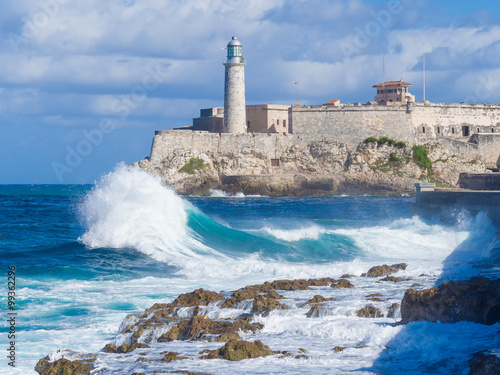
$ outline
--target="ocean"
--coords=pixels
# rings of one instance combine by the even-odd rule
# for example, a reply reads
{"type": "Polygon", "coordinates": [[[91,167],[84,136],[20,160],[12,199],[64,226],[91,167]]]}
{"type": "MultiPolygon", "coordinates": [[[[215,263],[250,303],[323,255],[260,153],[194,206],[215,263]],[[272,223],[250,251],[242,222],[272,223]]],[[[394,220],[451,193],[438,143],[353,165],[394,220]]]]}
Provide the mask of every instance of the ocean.
{"type": "MultiPolygon", "coordinates": [[[[138,170],[130,170],[121,165],[93,185],[0,185],[0,260],[2,319],[0,374],[35,374],[34,367],[39,359],[48,355],[53,359],[61,356],[60,349],[97,354],[109,342],[121,343],[120,325],[128,314],[141,312],[158,302],[170,302],[180,294],[201,288],[219,292],[279,279],[338,278],[349,273],[353,289],[327,289],[283,292],[295,309],[270,312],[268,316],[254,318],[264,326],[259,332],[242,334],[245,340],[260,340],[274,350],[295,352],[301,347],[306,354],[300,358],[273,356],[234,362],[218,359],[208,360],[190,359],[157,365],[138,362],[134,351],[119,360],[104,355],[97,362],[93,374],[152,374],[154,370],[184,370],[214,374],[468,374],[467,361],[474,352],[500,347],[500,323],[489,326],[466,322],[447,324],[423,322],[395,326],[400,317],[399,311],[389,318],[386,310],[394,303],[399,303],[408,287],[428,288],[447,280],[468,278],[481,272],[475,265],[490,261],[492,251],[500,247],[499,236],[484,212],[473,218],[465,212],[452,213],[458,218],[453,225],[426,221],[412,214],[408,205],[415,197],[336,196],[332,197],[282,198],[235,195],[213,190],[211,197],[181,197],[154,177],[138,170]],[[407,262],[408,267],[396,275],[410,280],[394,283],[360,276],[372,266],[407,262]],[[308,309],[293,301],[305,301],[316,294],[334,298],[313,317],[306,317],[308,309]],[[377,306],[385,315],[376,319],[357,317],[357,311],[367,305],[377,306]],[[14,362],[10,358],[8,332],[15,334],[14,362]],[[381,293],[382,301],[367,301],[367,295],[381,293]],[[9,266],[15,274],[15,287],[8,283],[9,266]],[[15,313],[14,333],[10,327],[8,312],[15,313]],[[9,310],[8,287],[16,294],[10,300],[15,310],[9,310]],[[346,350],[334,352],[335,346],[342,346],[346,350]]],[[[196,341],[163,343],[162,350],[175,351],[196,359],[202,344],[196,341]]],[[[224,313],[214,306],[211,317],[221,317],[224,313]]],[[[220,347],[222,343],[209,343],[210,348],[220,347]]]]}

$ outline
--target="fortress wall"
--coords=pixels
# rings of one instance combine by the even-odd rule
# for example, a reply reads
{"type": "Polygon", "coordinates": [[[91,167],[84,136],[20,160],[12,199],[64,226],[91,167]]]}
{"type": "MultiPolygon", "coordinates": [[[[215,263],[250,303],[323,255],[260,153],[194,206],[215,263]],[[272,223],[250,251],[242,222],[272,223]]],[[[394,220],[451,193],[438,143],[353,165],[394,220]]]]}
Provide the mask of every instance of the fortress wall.
{"type": "Polygon", "coordinates": [[[462,129],[463,125],[469,127],[469,133],[466,137],[475,133],[491,133],[492,131],[500,133],[500,105],[481,104],[441,103],[412,103],[411,120],[416,130],[416,135],[418,138],[437,137],[454,137],[459,138],[463,136],[462,129]]]}
{"type": "Polygon", "coordinates": [[[167,159],[176,152],[185,150],[187,154],[195,149],[198,154],[224,155],[229,156],[233,155],[236,159],[249,154],[269,161],[270,166],[270,159],[279,159],[286,151],[290,147],[296,145],[300,147],[305,147],[305,142],[299,138],[291,135],[271,134],[262,133],[258,134],[243,134],[213,133],[200,131],[180,130],[172,130],[168,131],[157,131],[153,141],[150,159],[153,164],[160,163],[162,160],[167,159]]]}
{"type": "Polygon", "coordinates": [[[354,147],[370,136],[378,138],[385,136],[401,141],[413,144],[415,139],[414,129],[411,120],[411,116],[407,111],[405,105],[401,106],[360,106],[351,105],[332,108],[325,106],[292,106],[291,111],[291,119],[292,133],[296,135],[316,137],[316,139],[324,137],[329,140],[334,140],[347,143],[350,147],[354,147]]]}

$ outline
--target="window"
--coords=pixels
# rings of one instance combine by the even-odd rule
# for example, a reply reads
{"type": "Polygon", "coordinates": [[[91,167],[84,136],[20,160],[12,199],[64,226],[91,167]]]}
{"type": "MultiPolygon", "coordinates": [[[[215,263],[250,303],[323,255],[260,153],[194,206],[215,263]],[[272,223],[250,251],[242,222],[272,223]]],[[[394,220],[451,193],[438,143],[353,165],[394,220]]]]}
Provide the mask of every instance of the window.
{"type": "Polygon", "coordinates": [[[440,134],[440,127],[437,127],[437,133],[440,134]]]}
{"type": "Polygon", "coordinates": [[[425,134],[425,127],[422,128],[422,133],[425,134]]]}
{"type": "Polygon", "coordinates": [[[452,134],[455,134],[455,130],[453,126],[452,129],[452,134]]]}
{"type": "Polygon", "coordinates": [[[477,129],[477,133],[480,133],[480,129],[478,127],[477,129]]]}
{"type": "Polygon", "coordinates": [[[286,120],[283,120],[283,127],[286,127],[286,120]]]}
{"type": "Polygon", "coordinates": [[[276,120],[277,122],[278,127],[279,125],[280,120],[279,119],[276,120]]]}
{"type": "Polygon", "coordinates": [[[271,166],[274,167],[279,167],[279,159],[271,159],[271,166]]]}
{"type": "Polygon", "coordinates": [[[491,131],[491,133],[494,133],[494,128],[492,128],[491,131]]]}

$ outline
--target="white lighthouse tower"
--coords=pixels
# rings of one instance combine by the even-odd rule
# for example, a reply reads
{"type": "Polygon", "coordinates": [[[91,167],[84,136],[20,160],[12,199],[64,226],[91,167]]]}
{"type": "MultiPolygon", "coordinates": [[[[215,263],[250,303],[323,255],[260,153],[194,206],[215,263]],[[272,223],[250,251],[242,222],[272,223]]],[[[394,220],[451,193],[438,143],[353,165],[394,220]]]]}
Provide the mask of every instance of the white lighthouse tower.
{"type": "Polygon", "coordinates": [[[224,131],[231,133],[247,133],[246,117],[245,94],[245,89],[244,66],[246,65],[242,56],[242,44],[234,35],[227,46],[227,62],[224,63],[225,69],[224,109],[224,131]]]}

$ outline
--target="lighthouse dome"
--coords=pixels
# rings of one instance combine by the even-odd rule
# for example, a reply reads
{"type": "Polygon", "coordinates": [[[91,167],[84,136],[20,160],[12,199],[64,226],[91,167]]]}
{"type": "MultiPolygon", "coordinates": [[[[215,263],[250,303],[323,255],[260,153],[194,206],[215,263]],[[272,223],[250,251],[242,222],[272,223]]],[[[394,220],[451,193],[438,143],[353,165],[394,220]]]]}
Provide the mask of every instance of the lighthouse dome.
{"type": "Polygon", "coordinates": [[[238,40],[236,36],[233,36],[231,41],[228,44],[228,46],[242,46],[241,42],[238,40]]]}

